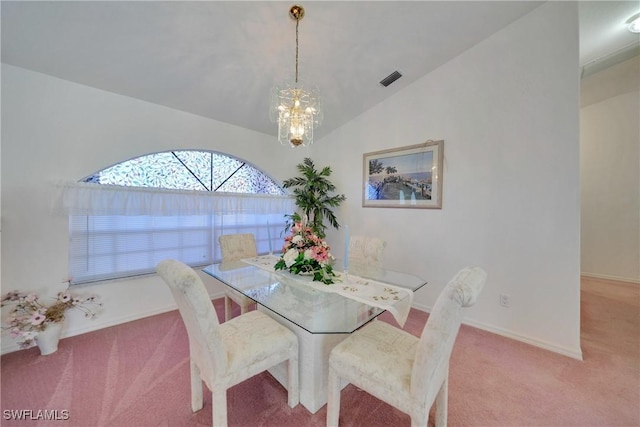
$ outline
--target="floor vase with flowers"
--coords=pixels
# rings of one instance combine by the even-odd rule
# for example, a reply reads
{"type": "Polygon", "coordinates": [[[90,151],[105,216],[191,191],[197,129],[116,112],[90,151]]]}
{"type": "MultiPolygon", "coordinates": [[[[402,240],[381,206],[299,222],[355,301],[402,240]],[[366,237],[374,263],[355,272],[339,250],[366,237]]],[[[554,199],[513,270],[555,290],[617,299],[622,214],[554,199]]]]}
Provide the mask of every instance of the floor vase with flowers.
{"type": "Polygon", "coordinates": [[[62,322],[52,322],[47,325],[43,331],[39,333],[35,338],[36,343],[40,351],[41,355],[48,355],[53,353],[57,351],[59,341],[61,336],[62,328],[62,322]]]}
{"type": "Polygon", "coordinates": [[[19,347],[23,349],[38,345],[42,355],[51,354],[57,350],[66,311],[73,309],[81,311],[88,318],[92,318],[103,305],[97,301],[97,296],[80,297],[74,296],[68,291],[60,292],[51,305],[44,303],[35,293],[25,293],[17,291],[8,292],[1,300],[1,306],[12,305],[12,309],[7,319],[5,328],[9,329],[11,336],[18,340],[19,347]]]}

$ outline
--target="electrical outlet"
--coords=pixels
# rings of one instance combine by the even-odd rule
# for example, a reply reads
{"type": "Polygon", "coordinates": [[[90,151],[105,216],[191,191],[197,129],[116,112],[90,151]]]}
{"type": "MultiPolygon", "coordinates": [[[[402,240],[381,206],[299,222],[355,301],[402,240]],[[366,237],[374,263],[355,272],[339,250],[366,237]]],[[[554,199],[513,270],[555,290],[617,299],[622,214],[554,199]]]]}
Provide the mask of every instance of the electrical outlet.
{"type": "Polygon", "coordinates": [[[504,307],[509,307],[510,303],[510,300],[508,295],[504,294],[500,294],[499,296],[500,300],[499,301],[501,306],[504,307]]]}

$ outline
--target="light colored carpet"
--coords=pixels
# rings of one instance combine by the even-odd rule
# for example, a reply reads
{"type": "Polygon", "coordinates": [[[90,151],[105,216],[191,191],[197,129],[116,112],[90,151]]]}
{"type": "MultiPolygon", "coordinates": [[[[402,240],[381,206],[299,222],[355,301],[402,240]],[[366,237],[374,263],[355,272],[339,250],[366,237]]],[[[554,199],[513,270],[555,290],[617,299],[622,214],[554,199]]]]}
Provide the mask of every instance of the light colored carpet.
{"type": "MultiPolygon", "coordinates": [[[[583,280],[582,303],[582,362],[466,326],[461,328],[451,361],[449,397],[449,426],[640,426],[640,287],[632,284],[583,280]]],[[[44,357],[34,348],[5,355],[1,358],[1,390],[2,426],[211,426],[211,396],[206,392],[203,410],[193,414],[190,408],[188,354],[188,341],[178,312],[171,312],[122,325],[62,340],[58,352],[44,357]],[[69,410],[69,421],[6,420],[6,410],[44,410],[69,410]]],[[[325,426],[326,406],[313,415],[300,405],[291,410],[286,404],[286,391],[268,374],[262,374],[228,390],[229,426],[325,426]]],[[[342,393],[340,426],[410,426],[409,417],[350,385],[342,393]]],[[[404,329],[419,336],[428,314],[413,309],[404,329]]],[[[215,300],[218,315],[224,314],[222,300],[215,300]]],[[[393,323],[391,316],[383,315],[383,320],[393,323]]]]}

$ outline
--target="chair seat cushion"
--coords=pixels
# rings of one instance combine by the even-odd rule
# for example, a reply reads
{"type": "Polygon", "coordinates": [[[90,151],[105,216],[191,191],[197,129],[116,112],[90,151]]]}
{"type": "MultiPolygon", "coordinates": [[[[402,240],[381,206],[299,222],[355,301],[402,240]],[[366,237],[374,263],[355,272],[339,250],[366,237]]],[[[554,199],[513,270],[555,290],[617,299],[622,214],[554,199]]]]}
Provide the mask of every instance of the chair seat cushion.
{"type": "Polygon", "coordinates": [[[297,339],[294,333],[260,311],[252,311],[227,321],[220,325],[221,337],[227,350],[227,374],[234,376],[239,373],[238,370],[253,365],[282,356],[282,360],[287,359],[292,349],[297,348],[297,339]]]}
{"type": "Polygon", "coordinates": [[[342,377],[357,385],[362,384],[372,394],[379,396],[395,396],[394,400],[398,399],[402,400],[409,397],[411,376],[418,338],[383,321],[373,321],[336,346],[332,351],[330,357],[330,366],[342,377]]]}

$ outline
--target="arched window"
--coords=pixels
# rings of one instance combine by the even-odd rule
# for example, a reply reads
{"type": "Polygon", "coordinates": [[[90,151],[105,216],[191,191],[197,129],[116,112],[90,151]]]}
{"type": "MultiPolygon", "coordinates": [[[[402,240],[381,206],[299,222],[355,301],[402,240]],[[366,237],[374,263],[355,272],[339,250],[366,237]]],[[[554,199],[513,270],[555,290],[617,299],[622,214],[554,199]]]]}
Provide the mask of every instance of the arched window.
{"type": "Polygon", "coordinates": [[[224,154],[208,151],[185,150],[181,151],[162,152],[143,156],[119,163],[87,177],[82,181],[104,184],[110,184],[123,186],[205,191],[232,192],[240,193],[284,195],[286,191],[263,172],[243,161],[224,154]]]}
{"type": "Polygon", "coordinates": [[[185,150],[155,153],[128,160],[94,173],[66,192],[70,221],[69,266],[72,284],[77,284],[152,273],[160,260],[170,258],[177,259],[195,267],[220,261],[218,238],[221,234],[254,233],[259,253],[278,252],[282,245],[281,231],[285,228],[285,216],[295,210],[293,198],[287,196],[285,190],[266,174],[248,163],[225,154],[208,151],[185,150]]]}

